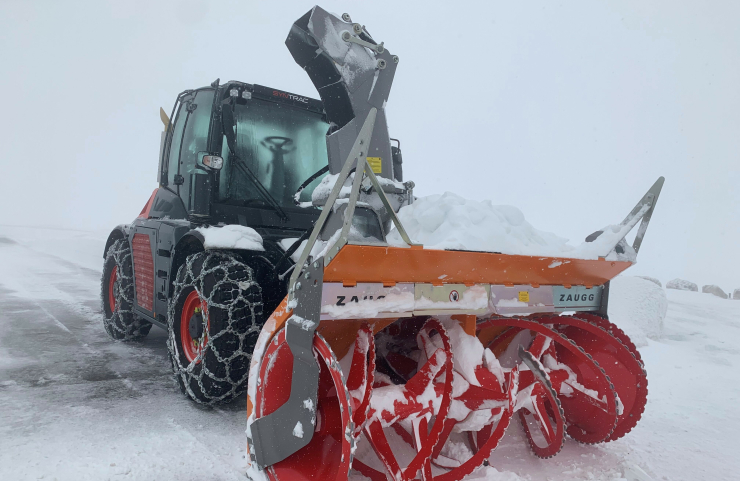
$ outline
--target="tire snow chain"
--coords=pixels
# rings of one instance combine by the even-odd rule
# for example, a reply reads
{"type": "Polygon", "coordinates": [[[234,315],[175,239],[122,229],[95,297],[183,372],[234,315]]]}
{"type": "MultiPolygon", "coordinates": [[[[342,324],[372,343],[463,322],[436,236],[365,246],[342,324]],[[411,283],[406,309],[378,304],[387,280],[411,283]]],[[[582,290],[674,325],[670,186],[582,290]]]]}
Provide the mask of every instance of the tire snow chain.
{"type": "MultiPolygon", "coordinates": [[[[173,293],[168,312],[169,333],[168,346],[172,360],[177,368],[177,373],[190,398],[201,404],[214,404],[230,400],[240,395],[246,388],[249,369],[236,381],[229,380],[228,373],[222,377],[209,370],[204,362],[206,354],[210,351],[220,363],[228,366],[236,359],[241,356],[245,357],[247,367],[253,352],[242,350],[246,336],[260,331],[262,327],[254,323],[262,311],[262,302],[251,302],[246,294],[254,286],[260,287],[254,280],[252,271],[232,254],[227,252],[207,251],[204,255],[221,257],[220,262],[210,266],[204,261],[199,275],[194,275],[193,262],[201,253],[188,257],[181,268],[186,270],[181,282],[179,272],[173,284],[173,293]],[[203,335],[208,337],[207,345],[191,363],[185,365],[181,362],[179,348],[173,336],[175,309],[178,298],[185,288],[192,286],[207,306],[220,308],[229,314],[225,329],[212,336],[204,325],[203,335]],[[231,385],[229,391],[218,397],[210,398],[205,402],[193,392],[188,377],[196,379],[202,396],[208,398],[207,391],[203,385],[204,376],[218,382],[224,382],[231,385]],[[238,337],[241,347],[227,358],[220,354],[213,342],[219,338],[229,334],[238,337]],[[227,303],[216,302],[213,298],[220,285],[227,284],[237,284],[239,293],[227,303]],[[234,328],[239,323],[234,311],[242,311],[245,307],[251,311],[252,325],[243,333],[236,332],[234,328]],[[227,267],[242,266],[247,270],[249,278],[247,282],[229,279],[227,267]],[[207,298],[204,294],[203,285],[204,278],[212,273],[217,279],[207,298]],[[199,373],[195,373],[196,366],[201,366],[199,373]],[[221,270],[222,275],[218,275],[221,270]]],[[[203,321],[208,322],[205,315],[203,321]]]]}
{"type": "Polygon", "coordinates": [[[322,257],[307,265],[299,279],[294,285],[294,298],[297,303],[294,308],[293,314],[286,324],[286,341],[293,355],[293,367],[289,400],[272,413],[255,419],[251,427],[252,441],[249,445],[254,447],[256,464],[264,468],[285,459],[310,443],[313,436],[314,429],[304,429],[303,437],[297,437],[292,433],[299,422],[303,426],[314,426],[316,421],[317,395],[319,376],[319,367],[313,353],[313,343],[315,331],[319,324],[320,318],[324,266],[322,257]],[[305,405],[312,405],[313,409],[307,409],[305,405]]]}

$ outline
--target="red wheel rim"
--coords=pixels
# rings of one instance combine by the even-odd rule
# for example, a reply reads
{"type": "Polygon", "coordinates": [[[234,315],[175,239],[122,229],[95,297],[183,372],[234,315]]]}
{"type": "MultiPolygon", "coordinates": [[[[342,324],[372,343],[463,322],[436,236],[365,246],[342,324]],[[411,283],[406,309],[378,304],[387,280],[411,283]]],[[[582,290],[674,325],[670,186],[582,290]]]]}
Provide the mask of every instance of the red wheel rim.
{"type": "MultiPolygon", "coordinates": [[[[331,367],[336,360],[329,346],[321,336],[315,335],[313,347],[320,368],[316,417],[316,424],[313,428],[313,434],[310,443],[287,458],[268,467],[266,471],[271,481],[332,481],[347,480],[351,459],[351,447],[347,434],[351,413],[348,393],[345,388],[341,371],[331,367]]],[[[265,416],[275,411],[289,399],[292,374],[293,356],[285,339],[284,328],[274,339],[267,348],[260,369],[261,385],[255,403],[255,411],[258,417],[265,416]]]]}
{"type": "Polygon", "coordinates": [[[181,346],[184,355],[189,362],[195,361],[200,362],[199,356],[202,352],[205,345],[207,345],[208,338],[207,333],[207,322],[204,330],[206,331],[201,339],[193,339],[189,332],[190,318],[198,312],[204,312],[203,308],[204,304],[196,291],[190,292],[185,300],[181,314],[180,327],[181,346]]]}
{"type": "Polygon", "coordinates": [[[115,293],[115,284],[117,280],[117,273],[118,269],[117,265],[114,265],[109,278],[108,289],[108,302],[111,313],[116,312],[117,305],[115,293]]]}

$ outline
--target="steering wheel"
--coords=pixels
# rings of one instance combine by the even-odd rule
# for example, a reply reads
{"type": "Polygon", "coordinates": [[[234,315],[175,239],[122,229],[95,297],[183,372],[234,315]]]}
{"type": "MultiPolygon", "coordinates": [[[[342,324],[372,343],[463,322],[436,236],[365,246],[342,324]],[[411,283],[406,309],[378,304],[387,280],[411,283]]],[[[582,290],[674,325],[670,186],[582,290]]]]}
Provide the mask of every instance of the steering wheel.
{"type": "Polygon", "coordinates": [[[293,139],[287,137],[275,136],[268,136],[263,139],[261,143],[274,152],[280,152],[287,153],[288,151],[282,149],[285,147],[293,143],[293,139]]]}

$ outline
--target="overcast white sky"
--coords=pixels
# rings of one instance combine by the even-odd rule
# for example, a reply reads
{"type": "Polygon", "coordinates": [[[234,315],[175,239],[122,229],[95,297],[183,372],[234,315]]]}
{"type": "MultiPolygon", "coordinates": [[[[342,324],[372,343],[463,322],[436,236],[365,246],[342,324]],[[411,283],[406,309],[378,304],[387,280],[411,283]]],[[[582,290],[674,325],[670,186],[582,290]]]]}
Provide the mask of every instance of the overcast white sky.
{"type": "MultiPolygon", "coordinates": [[[[405,177],[417,183],[416,195],[453,191],[467,197],[518,206],[532,225],[578,242],[599,227],[621,221],[659,175],[667,177],[665,186],[633,274],[653,275],[665,281],[678,276],[700,283],[718,283],[726,290],[740,287],[740,28],[740,2],[647,1],[513,2],[509,1],[345,2],[330,0],[321,6],[337,13],[348,12],[401,60],[387,110],[391,133],[402,140],[405,177]]],[[[206,85],[218,77],[260,84],[318,98],[308,76],[296,65],[283,43],[292,23],[314,5],[309,2],[200,1],[81,1],[0,0],[0,85],[4,94],[0,131],[1,158],[0,224],[48,225],[84,229],[106,229],[135,218],[155,186],[161,124],[158,113],[160,105],[169,111],[179,91],[206,85]]]]}

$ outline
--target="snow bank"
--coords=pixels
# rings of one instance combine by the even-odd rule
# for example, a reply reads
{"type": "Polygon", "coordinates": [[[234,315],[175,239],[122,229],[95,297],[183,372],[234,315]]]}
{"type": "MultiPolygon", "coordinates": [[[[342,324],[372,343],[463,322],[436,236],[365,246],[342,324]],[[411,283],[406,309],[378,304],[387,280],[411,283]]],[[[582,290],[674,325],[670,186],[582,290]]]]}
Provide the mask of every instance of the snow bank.
{"type": "Polygon", "coordinates": [[[659,279],[653,277],[647,276],[636,276],[649,281],[650,281],[654,283],[660,287],[662,287],[662,284],[659,279]]]}
{"type": "Polygon", "coordinates": [[[625,276],[618,276],[611,281],[610,285],[608,314],[610,320],[627,334],[638,347],[647,345],[647,338],[656,339],[661,338],[663,331],[663,322],[667,312],[668,301],[664,290],[652,282],[639,277],[625,276]]]}
{"type": "Polygon", "coordinates": [[[670,281],[666,284],[666,288],[671,289],[682,290],[689,291],[698,292],[698,287],[695,283],[678,278],[677,278],[670,281]]]}
{"type": "Polygon", "coordinates": [[[203,236],[205,249],[238,249],[264,251],[263,242],[262,237],[252,228],[240,225],[226,225],[222,227],[200,227],[195,230],[203,236]]]}
{"type": "MultiPolygon", "coordinates": [[[[411,238],[429,248],[481,251],[518,255],[562,257],[585,259],[596,259],[607,254],[615,244],[627,234],[628,228],[621,226],[606,226],[599,237],[591,243],[584,242],[578,246],[568,245],[568,240],[551,233],[536,229],[526,221],[521,211],[514,207],[503,205],[493,205],[491,201],[472,201],[447,191],[445,194],[418,198],[413,204],[401,208],[398,214],[401,221],[411,238]]],[[[613,252],[608,256],[609,260],[626,260],[634,258],[634,251],[627,245],[624,257],[613,252]]],[[[395,229],[388,236],[388,242],[393,245],[405,245],[395,229]]]]}
{"type": "Polygon", "coordinates": [[[718,286],[714,285],[704,285],[702,288],[702,293],[708,293],[723,299],[727,299],[728,295],[718,286]]]}
{"type": "Polygon", "coordinates": [[[740,288],[734,290],[732,295],[732,299],[739,300],[740,300],[740,288]]]}

